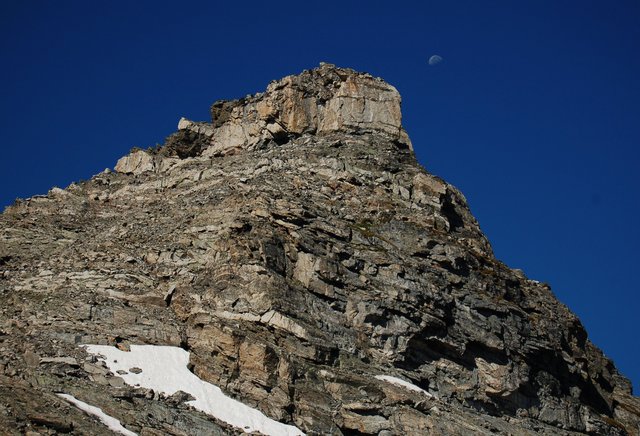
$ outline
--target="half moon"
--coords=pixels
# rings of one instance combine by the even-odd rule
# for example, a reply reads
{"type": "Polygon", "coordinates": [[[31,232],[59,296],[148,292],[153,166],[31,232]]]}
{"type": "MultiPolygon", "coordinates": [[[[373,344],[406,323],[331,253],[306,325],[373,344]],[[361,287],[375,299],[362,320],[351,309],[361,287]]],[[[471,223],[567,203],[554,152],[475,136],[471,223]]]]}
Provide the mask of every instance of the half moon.
{"type": "Polygon", "coordinates": [[[430,57],[428,61],[428,64],[432,66],[436,65],[442,62],[443,58],[441,56],[437,55],[434,55],[430,57]]]}

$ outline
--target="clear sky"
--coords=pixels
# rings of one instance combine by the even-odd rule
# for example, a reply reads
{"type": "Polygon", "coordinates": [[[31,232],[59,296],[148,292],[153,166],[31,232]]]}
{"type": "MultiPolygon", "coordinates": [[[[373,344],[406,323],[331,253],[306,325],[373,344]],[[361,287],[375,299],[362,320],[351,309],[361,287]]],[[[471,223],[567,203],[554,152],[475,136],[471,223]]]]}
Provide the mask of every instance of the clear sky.
{"type": "Polygon", "coordinates": [[[640,2],[636,0],[372,1],[207,2],[115,1],[104,2],[3,0],[0,5],[0,152],[0,208],[17,198],[46,193],[49,188],[88,178],[113,164],[133,146],[153,146],[175,130],[180,116],[207,121],[209,105],[216,99],[235,98],[264,90],[269,81],[315,67],[321,60],[379,75],[398,88],[403,97],[404,123],[424,167],[462,189],[499,259],[535,279],[550,283],[557,297],[581,317],[592,339],[640,389],[639,288],[638,282],[640,234],[638,219],[640,208],[640,2]],[[438,54],[444,61],[430,67],[428,57],[438,54]]]}

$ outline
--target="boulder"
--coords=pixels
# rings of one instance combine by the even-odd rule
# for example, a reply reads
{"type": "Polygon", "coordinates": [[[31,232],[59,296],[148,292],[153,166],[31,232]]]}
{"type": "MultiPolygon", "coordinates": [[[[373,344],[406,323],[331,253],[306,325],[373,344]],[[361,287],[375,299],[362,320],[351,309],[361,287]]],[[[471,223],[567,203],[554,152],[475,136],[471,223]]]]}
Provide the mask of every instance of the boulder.
{"type": "Polygon", "coordinates": [[[114,169],[118,172],[126,174],[141,174],[155,169],[155,164],[153,156],[142,150],[136,150],[118,160],[118,161],[114,169]]]}

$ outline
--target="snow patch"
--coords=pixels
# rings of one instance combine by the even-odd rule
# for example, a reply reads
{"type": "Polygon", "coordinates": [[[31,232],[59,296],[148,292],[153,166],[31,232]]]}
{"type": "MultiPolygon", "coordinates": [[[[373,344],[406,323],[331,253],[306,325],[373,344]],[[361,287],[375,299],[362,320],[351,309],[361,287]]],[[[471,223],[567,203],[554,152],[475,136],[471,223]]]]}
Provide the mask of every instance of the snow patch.
{"type": "Polygon", "coordinates": [[[138,436],[138,435],[122,426],[119,420],[104,413],[101,408],[87,404],[71,395],[59,393],[57,395],[62,398],[71,403],[81,410],[96,417],[111,430],[118,433],[128,436],[138,436]]]}
{"type": "Polygon", "coordinates": [[[432,395],[423,389],[411,383],[396,377],[385,375],[378,375],[374,377],[379,380],[385,381],[392,384],[403,387],[409,390],[422,393],[432,398],[432,395]]]}
{"type": "Polygon", "coordinates": [[[293,426],[284,424],[267,417],[261,412],[227,396],[216,386],[200,379],[187,368],[189,353],[181,348],[172,346],[130,345],[130,352],[122,351],[115,347],[100,345],[83,345],[88,353],[99,356],[106,364],[110,371],[122,378],[129,385],[151,389],[169,396],[179,391],[191,394],[196,400],[186,402],[191,406],[220,420],[249,433],[257,431],[266,435],[281,436],[304,436],[304,432],[293,426]],[[140,368],[141,372],[131,372],[131,368],[140,368]]]}

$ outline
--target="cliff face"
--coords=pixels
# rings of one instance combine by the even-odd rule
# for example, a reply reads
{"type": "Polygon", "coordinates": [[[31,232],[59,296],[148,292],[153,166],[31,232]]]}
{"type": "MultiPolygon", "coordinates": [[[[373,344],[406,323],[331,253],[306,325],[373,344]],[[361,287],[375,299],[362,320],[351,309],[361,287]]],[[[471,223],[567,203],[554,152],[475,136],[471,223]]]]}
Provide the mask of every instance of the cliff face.
{"type": "Polygon", "coordinates": [[[189,393],[169,395],[126,385],[126,375],[80,344],[114,345],[123,350],[138,344],[171,345],[188,351],[192,373],[240,401],[307,434],[639,434],[640,401],[631,395],[630,384],[589,340],[579,320],[546,287],[497,261],[460,191],[418,166],[401,123],[400,96],[392,86],[368,75],[322,63],[321,67],[271,83],[264,93],[238,100],[213,103],[211,124],[180,120],[179,128],[158,151],[134,151],[116,164],[116,172],[105,171],[88,181],[7,207],[0,219],[0,297],[0,427],[5,433],[41,432],[109,433],[107,427],[55,394],[64,393],[100,407],[130,430],[144,434],[235,434],[243,430],[189,407],[189,393]]]}

